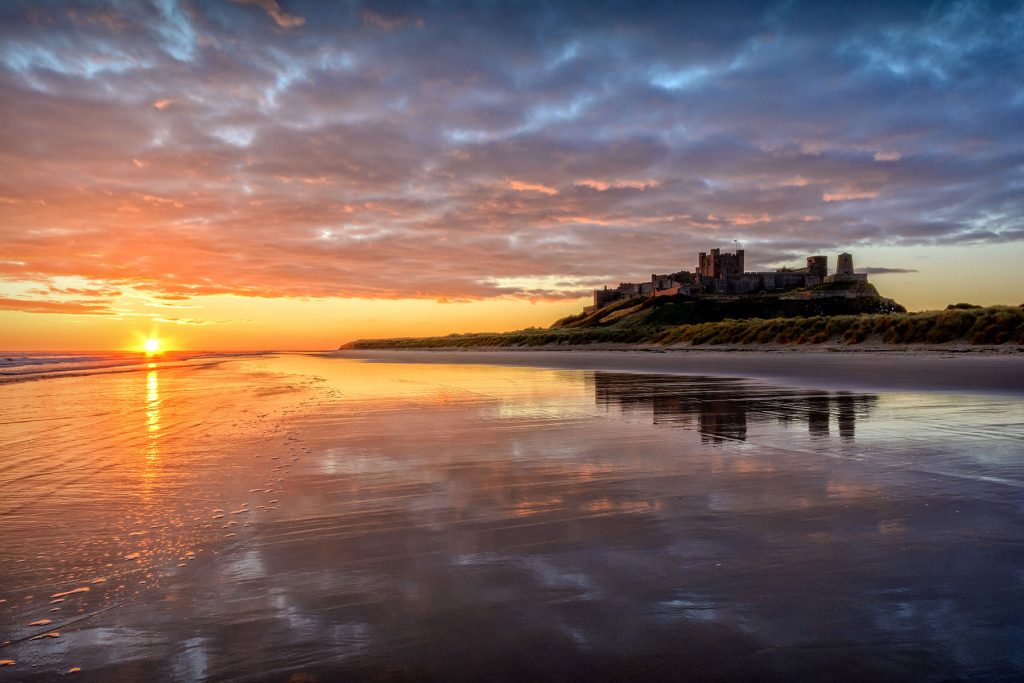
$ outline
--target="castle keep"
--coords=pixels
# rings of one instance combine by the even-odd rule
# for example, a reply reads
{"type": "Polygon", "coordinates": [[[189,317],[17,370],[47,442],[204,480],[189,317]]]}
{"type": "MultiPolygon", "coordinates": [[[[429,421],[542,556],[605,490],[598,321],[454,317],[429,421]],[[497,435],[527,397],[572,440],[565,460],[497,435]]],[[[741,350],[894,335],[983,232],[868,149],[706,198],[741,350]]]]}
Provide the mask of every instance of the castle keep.
{"type": "Polygon", "coordinates": [[[722,253],[720,249],[713,249],[709,252],[699,252],[696,272],[682,271],[665,275],[652,274],[649,282],[633,283],[620,283],[617,287],[594,290],[594,304],[584,309],[587,313],[618,301],[638,297],[683,295],[691,297],[770,294],[808,288],[830,282],[867,282],[867,275],[854,273],[852,255],[844,252],[838,256],[836,274],[828,275],[828,257],[821,255],[808,256],[804,267],[794,269],[784,268],[768,272],[746,272],[744,266],[745,252],[741,248],[732,253],[722,253]]]}

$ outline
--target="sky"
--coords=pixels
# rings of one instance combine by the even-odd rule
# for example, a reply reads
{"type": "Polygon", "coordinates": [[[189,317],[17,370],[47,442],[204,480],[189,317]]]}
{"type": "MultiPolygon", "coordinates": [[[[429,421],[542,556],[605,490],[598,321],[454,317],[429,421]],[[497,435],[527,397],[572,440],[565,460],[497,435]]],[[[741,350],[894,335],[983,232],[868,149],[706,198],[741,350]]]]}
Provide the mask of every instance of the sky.
{"type": "Polygon", "coordinates": [[[153,334],[182,349],[330,348],[359,337],[440,334],[543,326],[588,304],[592,288],[695,267],[697,251],[743,246],[749,270],[801,265],[808,254],[850,252],[881,292],[918,311],[958,301],[1017,305],[1024,296],[1024,2],[439,2],[304,2],[293,0],[70,2],[5,2],[0,12],[0,349],[128,349],[153,334]]]}

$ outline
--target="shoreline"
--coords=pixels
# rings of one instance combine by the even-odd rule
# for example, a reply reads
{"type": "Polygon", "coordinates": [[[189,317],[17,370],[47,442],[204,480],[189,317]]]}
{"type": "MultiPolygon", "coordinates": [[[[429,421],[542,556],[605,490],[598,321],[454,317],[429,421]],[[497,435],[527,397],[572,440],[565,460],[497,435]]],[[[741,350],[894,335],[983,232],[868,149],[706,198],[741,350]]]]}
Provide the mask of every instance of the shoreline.
{"type": "Polygon", "coordinates": [[[371,362],[495,365],[634,373],[737,377],[831,390],[878,390],[959,391],[1024,395],[1024,354],[1014,351],[961,351],[955,348],[940,348],[896,350],[889,348],[862,348],[855,351],[788,349],[699,349],[671,347],[567,348],[558,349],[428,350],[336,350],[322,355],[371,362]]]}

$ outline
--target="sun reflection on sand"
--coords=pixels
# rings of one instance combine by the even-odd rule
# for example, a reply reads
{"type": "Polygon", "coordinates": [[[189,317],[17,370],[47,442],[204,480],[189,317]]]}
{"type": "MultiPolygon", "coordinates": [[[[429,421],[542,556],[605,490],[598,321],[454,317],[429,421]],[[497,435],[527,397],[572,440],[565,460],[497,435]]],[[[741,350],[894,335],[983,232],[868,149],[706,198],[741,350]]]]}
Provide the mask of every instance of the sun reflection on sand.
{"type": "Polygon", "coordinates": [[[145,488],[147,493],[151,491],[153,480],[156,475],[155,468],[159,466],[160,456],[159,441],[161,425],[161,404],[158,371],[154,369],[147,372],[146,396],[146,423],[147,440],[145,451],[145,465],[143,476],[146,484],[145,488]]]}

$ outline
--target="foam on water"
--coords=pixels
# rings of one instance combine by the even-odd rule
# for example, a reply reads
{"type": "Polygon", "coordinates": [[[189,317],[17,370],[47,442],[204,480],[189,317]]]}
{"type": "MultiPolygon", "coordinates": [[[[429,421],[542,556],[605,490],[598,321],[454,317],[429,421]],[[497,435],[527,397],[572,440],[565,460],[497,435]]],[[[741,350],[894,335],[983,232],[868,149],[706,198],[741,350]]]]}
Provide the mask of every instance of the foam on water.
{"type": "Polygon", "coordinates": [[[243,353],[173,352],[151,355],[136,352],[76,353],[7,353],[0,355],[0,384],[41,379],[119,372],[136,372],[176,367],[203,366],[223,360],[261,354],[243,353]]]}

